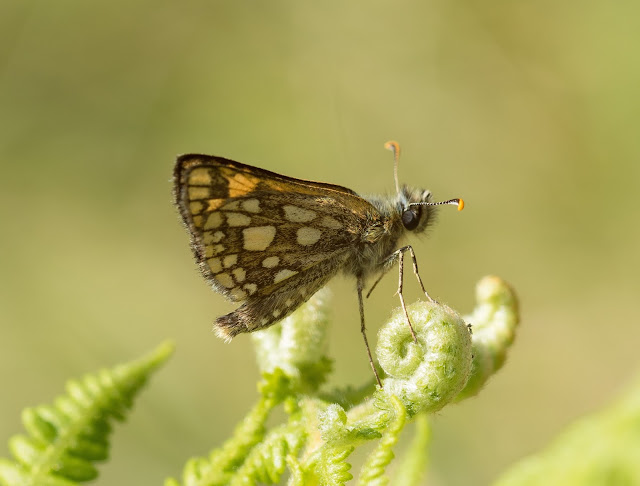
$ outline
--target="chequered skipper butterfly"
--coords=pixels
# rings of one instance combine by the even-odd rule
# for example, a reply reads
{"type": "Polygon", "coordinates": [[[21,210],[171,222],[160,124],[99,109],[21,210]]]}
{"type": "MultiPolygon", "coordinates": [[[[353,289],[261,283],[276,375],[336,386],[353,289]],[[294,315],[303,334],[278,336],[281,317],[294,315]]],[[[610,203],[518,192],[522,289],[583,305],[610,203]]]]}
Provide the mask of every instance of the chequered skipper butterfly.
{"type": "Polygon", "coordinates": [[[420,233],[434,220],[435,205],[454,204],[463,209],[462,199],[431,203],[431,191],[399,186],[397,172],[399,149],[397,142],[388,142],[385,146],[394,151],[396,197],[373,196],[364,198],[347,188],[330,184],[295,179],[220,157],[194,154],[182,155],[177,160],[174,173],[176,203],[191,236],[191,245],[202,273],[213,288],[235,302],[243,302],[237,310],[216,319],[215,328],[220,337],[228,341],[238,334],[266,328],[293,312],[340,271],[356,278],[362,333],[371,365],[378,381],[365,331],[363,289],[368,278],[378,276],[367,297],[384,274],[397,262],[399,266],[398,296],[415,340],[415,335],[408,316],[402,291],[404,254],[408,251],[412,259],[414,272],[423,291],[430,300],[418,273],[416,257],[411,246],[398,247],[398,243],[407,232],[420,233]]]}

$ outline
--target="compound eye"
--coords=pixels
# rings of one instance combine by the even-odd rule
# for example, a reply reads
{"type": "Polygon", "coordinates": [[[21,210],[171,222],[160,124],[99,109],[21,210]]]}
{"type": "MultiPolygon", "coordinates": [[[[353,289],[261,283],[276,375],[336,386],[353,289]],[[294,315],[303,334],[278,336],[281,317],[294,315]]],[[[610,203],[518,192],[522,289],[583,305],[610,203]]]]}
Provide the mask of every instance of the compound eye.
{"type": "Polygon", "coordinates": [[[419,215],[412,210],[405,210],[402,214],[402,222],[404,226],[407,230],[414,230],[418,226],[419,220],[419,215]]]}

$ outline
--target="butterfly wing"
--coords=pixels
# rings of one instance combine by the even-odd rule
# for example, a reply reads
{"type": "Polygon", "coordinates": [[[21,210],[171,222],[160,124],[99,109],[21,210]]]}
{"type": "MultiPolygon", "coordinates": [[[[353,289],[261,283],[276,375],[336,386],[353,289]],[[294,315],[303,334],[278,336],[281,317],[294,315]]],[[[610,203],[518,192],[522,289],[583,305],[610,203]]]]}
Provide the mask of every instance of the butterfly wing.
{"type": "Polygon", "coordinates": [[[360,241],[364,226],[379,214],[372,205],[347,188],[329,184],[298,180],[219,157],[192,154],[179,156],[174,173],[176,203],[191,236],[192,247],[203,274],[215,289],[234,301],[245,303],[235,311],[217,319],[218,333],[227,338],[267,326],[279,320],[294,310],[320,288],[345,264],[353,247],[360,241]]]}

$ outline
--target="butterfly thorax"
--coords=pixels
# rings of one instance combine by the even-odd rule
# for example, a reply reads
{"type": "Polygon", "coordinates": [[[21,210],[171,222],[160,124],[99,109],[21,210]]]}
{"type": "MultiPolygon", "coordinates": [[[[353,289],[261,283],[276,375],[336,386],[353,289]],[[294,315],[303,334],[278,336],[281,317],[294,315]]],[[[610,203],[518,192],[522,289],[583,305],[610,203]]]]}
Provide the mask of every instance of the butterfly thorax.
{"type": "Polygon", "coordinates": [[[359,231],[360,237],[360,244],[354,247],[345,270],[346,273],[366,278],[373,273],[378,273],[381,269],[380,265],[398,248],[400,243],[408,233],[422,233],[435,219],[435,208],[431,206],[410,206],[410,204],[427,202],[431,201],[431,193],[427,190],[409,188],[404,186],[399,194],[394,197],[376,195],[362,197],[371,204],[372,208],[363,224],[363,228],[359,231]]]}

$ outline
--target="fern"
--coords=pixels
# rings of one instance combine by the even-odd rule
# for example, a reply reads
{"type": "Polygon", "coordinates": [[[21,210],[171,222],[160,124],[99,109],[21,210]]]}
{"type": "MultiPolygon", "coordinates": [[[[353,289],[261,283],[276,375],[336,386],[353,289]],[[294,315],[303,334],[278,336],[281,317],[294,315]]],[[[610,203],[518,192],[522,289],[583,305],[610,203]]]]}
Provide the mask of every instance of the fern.
{"type": "Polygon", "coordinates": [[[400,434],[404,427],[407,416],[406,410],[398,398],[392,396],[390,400],[394,417],[381,438],[379,443],[375,450],[370,454],[362,468],[359,480],[359,484],[364,485],[378,485],[382,486],[388,484],[388,480],[384,475],[385,469],[390,463],[394,457],[392,448],[397,442],[400,434]]]}
{"type": "MultiPolygon", "coordinates": [[[[344,485],[355,477],[348,457],[359,447],[372,441],[376,444],[358,473],[359,484],[387,485],[389,481],[387,471],[395,456],[394,448],[407,423],[417,421],[417,434],[397,476],[398,484],[417,485],[426,467],[426,450],[430,442],[427,415],[476,393],[502,365],[518,324],[517,304],[511,288],[497,277],[486,277],[477,286],[478,305],[470,317],[464,318],[446,306],[431,302],[417,302],[407,308],[417,336],[414,343],[402,311],[398,309],[379,333],[376,351],[380,363],[383,388],[377,387],[371,382],[360,387],[320,391],[331,371],[332,363],[326,356],[328,322],[326,293],[321,291],[307,304],[282,321],[280,325],[253,334],[262,379],[258,385],[259,398],[228,440],[205,456],[189,459],[179,480],[169,478],[164,486],[198,486],[274,484],[287,480],[290,486],[344,485]],[[287,417],[281,424],[269,425],[270,415],[281,406],[287,417]]],[[[22,417],[27,434],[13,437],[9,446],[15,460],[0,459],[0,486],[71,486],[97,477],[96,463],[107,458],[109,447],[108,439],[114,420],[124,420],[136,394],[150,376],[170,355],[173,346],[165,344],[144,359],[68,382],[66,393],[52,404],[26,409],[22,417]]]]}
{"type": "Polygon", "coordinates": [[[416,417],[416,433],[411,443],[407,449],[406,455],[402,459],[401,464],[396,467],[396,472],[392,482],[393,486],[416,486],[420,483],[426,472],[428,461],[428,449],[431,431],[429,422],[426,414],[421,414],[416,417]]]}
{"type": "Polygon", "coordinates": [[[22,419],[27,435],[16,435],[10,439],[9,446],[15,461],[0,458],[0,483],[4,486],[67,486],[96,479],[98,472],[94,463],[105,460],[108,455],[111,424],[114,420],[121,421],[125,419],[137,393],[156,369],[169,357],[173,349],[172,344],[164,343],[147,356],[139,360],[93,374],[87,374],[80,380],[70,380],[66,386],[66,394],[57,398],[53,405],[43,405],[23,410],[22,419]]]}
{"type": "MultiPolygon", "coordinates": [[[[386,470],[394,457],[394,447],[407,423],[417,418],[418,432],[414,446],[405,460],[405,484],[417,484],[426,465],[425,455],[429,440],[429,429],[425,417],[450,403],[475,394],[504,361],[505,354],[513,339],[518,320],[514,293],[503,281],[495,277],[487,277],[480,282],[477,289],[478,307],[467,321],[447,306],[420,301],[407,308],[419,342],[414,342],[402,311],[398,309],[379,333],[377,353],[384,376],[382,389],[368,383],[362,387],[330,391],[318,391],[331,370],[331,362],[325,355],[328,324],[325,292],[320,292],[307,304],[282,321],[280,325],[252,334],[263,378],[259,386],[260,397],[258,403],[236,429],[233,437],[206,457],[190,460],[182,475],[182,484],[189,486],[272,484],[281,482],[289,470],[289,485],[344,485],[354,477],[349,457],[358,446],[373,441],[378,442],[359,472],[359,484],[388,484],[386,470]],[[271,411],[282,404],[288,417],[286,422],[269,430],[266,423],[271,411]],[[469,320],[479,332],[470,334],[469,320]]],[[[166,480],[165,486],[179,486],[178,480],[166,480]]]]}
{"type": "Polygon", "coordinates": [[[230,483],[231,486],[246,484],[275,484],[279,482],[287,464],[287,457],[291,456],[295,457],[304,443],[304,436],[299,419],[276,428],[270,432],[262,443],[253,449],[247,459],[237,471],[230,483]]]}

